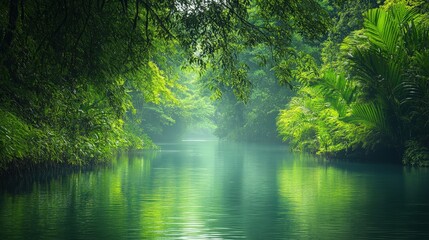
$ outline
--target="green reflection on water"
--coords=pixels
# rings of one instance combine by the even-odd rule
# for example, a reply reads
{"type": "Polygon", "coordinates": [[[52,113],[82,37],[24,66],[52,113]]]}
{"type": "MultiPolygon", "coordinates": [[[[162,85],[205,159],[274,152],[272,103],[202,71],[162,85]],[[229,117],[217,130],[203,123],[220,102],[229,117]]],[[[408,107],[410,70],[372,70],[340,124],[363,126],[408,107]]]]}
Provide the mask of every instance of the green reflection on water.
{"type": "Polygon", "coordinates": [[[209,142],[203,143],[193,142],[189,143],[165,145],[162,151],[147,152],[121,156],[113,161],[111,167],[47,178],[42,181],[30,181],[20,184],[15,191],[2,189],[0,197],[0,239],[165,239],[187,238],[192,239],[223,238],[275,239],[296,238],[335,239],[429,237],[429,205],[426,187],[429,180],[428,170],[403,168],[399,166],[390,166],[320,161],[301,155],[293,155],[281,147],[209,142]]]}
{"type": "Polygon", "coordinates": [[[347,177],[348,173],[327,165],[314,164],[299,157],[293,161],[284,161],[278,171],[279,188],[278,189],[284,214],[294,216],[293,225],[294,230],[299,236],[320,239],[330,239],[334,238],[345,239],[352,239],[353,236],[345,235],[341,235],[344,233],[352,233],[356,223],[352,211],[358,202],[362,202],[366,194],[364,189],[359,189],[360,193],[356,194],[357,188],[354,177],[347,177]],[[328,228],[332,228],[328,232],[328,228]]]}

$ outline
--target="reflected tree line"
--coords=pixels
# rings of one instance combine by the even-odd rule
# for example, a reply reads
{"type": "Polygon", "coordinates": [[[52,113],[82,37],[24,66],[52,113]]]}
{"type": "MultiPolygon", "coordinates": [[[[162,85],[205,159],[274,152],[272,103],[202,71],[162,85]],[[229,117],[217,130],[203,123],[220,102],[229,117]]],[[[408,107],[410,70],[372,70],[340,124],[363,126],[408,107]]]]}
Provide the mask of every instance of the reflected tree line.
{"type": "MultiPolygon", "coordinates": [[[[114,161],[110,167],[87,172],[75,173],[46,182],[31,182],[31,191],[18,193],[3,192],[2,203],[0,207],[0,222],[4,228],[0,233],[0,237],[14,236],[21,238],[61,238],[88,239],[92,237],[102,237],[107,239],[128,238],[178,238],[182,237],[207,238],[260,237],[316,237],[327,238],[338,237],[342,238],[392,236],[397,232],[370,232],[370,228],[386,224],[399,225],[408,229],[425,229],[420,219],[396,218],[398,214],[404,214],[405,218],[415,216],[406,211],[423,211],[428,207],[424,204],[408,206],[408,201],[391,201],[387,200],[413,198],[420,193],[422,200],[428,194],[417,189],[423,189],[426,183],[418,174],[407,172],[416,169],[391,166],[360,164],[351,165],[340,162],[327,162],[323,164],[319,161],[299,158],[304,155],[286,155],[278,159],[255,147],[240,145],[217,146],[213,144],[203,150],[207,156],[196,157],[190,152],[160,152],[150,155],[146,154],[124,155],[114,161]],[[408,189],[404,195],[398,196],[398,189],[408,189]],[[218,151],[217,147],[222,147],[223,151],[218,151]],[[376,216],[385,216],[381,220],[376,216]],[[399,173],[404,178],[397,178],[399,173]],[[325,229],[330,226],[334,229],[325,229]]],[[[277,148],[266,150],[285,153],[277,148]]],[[[422,220],[427,215],[421,214],[422,220]]]]}

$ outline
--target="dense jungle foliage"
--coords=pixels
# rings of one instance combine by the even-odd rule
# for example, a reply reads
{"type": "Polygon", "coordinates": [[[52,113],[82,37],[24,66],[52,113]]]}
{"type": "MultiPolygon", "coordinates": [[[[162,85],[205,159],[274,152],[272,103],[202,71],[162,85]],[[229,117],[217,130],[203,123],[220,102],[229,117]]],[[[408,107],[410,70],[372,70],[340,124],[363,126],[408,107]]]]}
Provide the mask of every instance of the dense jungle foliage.
{"type": "Polygon", "coordinates": [[[106,160],[118,149],[144,148],[152,145],[148,134],[162,135],[163,128],[176,124],[186,125],[207,117],[211,107],[195,87],[189,87],[195,79],[188,79],[179,69],[187,66],[202,70],[211,68],[218,74],[203,84],[219,95],[221,88],[230,88],[239,99],[246,99],[251,85],[246,76],[247,68],[237,56],[243,49],[263,45],[270,49],[272,59],[286,57],[289,38],[294,31],[310,38],[321,36],[327,28],[324,12],[316,1],[217,1],[195,0],[165,1],[139,0],[132,1],[96,0],[86,1],[68,0],[60,1],[48,0],[34,1],[10,0],[0,2],[0,69],[1,75],[0,104],[0,168],[28,166],[36,163],[81,165],[106,160]]]}
{"type": "Polygon", "coordinates": [[[214,134],[220,138],[251,141],[277,141],[281,138],[295,149],[336,157],[390,153],[392,160],[402,160],[405,164],[424,165],[429,162],[429,94],[429,29],[428,2],[421,0],[358,1],[338,0],[184,0],[168,1],[146,0],[92,0],[88,1],[66,0],[41,0],[35,1],[9,0],[0,2],[0,173],[12,169],[30,168],[36,165],[86,165],[108,161],[116,151],[157,147],[151,142],[178,139],[187,131],[209,132],[214,129],[214,134]]]}
{"type": "MultiPolygon", "coordinates": [[[[429,107],[428,63],[429,59],[429,22],[425,4],[421,1],[413,7],[402,4],[387,3],[383,6],[365,11],[363,17],[363,27],[352,32],[338,44],[334,41],[325,43],[326,48],[334,48],[336,52],[335,59],[330,55],[328,62],[325,56],[321,67],[317,73],[317,77],[301,84],[296,96],[288,103],[288,107],[280,113],[277,123],[280,134],[297,149],[328,155],[341,156],[365,152],[389,158],[394,161],[402,160],[404,164],[419,165],[428,165],[429,161],[428,141],[429,107]]],[[[332,50],[324,49],[326,53],[332,50]]]]}

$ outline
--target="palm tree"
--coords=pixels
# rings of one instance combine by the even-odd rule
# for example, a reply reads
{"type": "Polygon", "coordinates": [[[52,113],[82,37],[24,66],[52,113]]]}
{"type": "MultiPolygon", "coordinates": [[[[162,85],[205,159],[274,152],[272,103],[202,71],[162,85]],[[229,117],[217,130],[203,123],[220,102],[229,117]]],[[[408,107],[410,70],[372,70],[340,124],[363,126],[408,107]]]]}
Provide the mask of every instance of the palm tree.
{"type": "Polygon", "coordinates": [[[398,149],[402,152],[407,141],[411,140],[428,141],[429,109],[429,27],[427,16],[419,13],[414,9],[399,4],[393,6],[386,10],[381,8],[369,10],[365,15],[364,28],[362,34],[352,36],[345,41],[343,48],[347,49],[354,77],[364,89],[365,94],[352,107],[352,116],[349,120],[366,125],[372,129],[374,133],[385,138],[384,143],[398,149]]]}

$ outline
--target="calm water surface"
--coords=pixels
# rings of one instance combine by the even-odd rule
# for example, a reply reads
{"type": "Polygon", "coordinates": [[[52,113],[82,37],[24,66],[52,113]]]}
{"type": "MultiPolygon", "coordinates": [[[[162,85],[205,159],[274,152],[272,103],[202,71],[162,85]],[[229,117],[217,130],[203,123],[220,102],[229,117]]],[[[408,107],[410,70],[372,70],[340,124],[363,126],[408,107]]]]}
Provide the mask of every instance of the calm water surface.
{"type": "Polygon", "coordinates": [[[90,171],[43,178],[38,180],[17,182],[13,185],[3,186],[0,190],[0,239],[211,239],[364,239],[429,239],[429,170],[406,168],[399,166],[343,162],[328,162],[301,155],[293,155],[282,146],[247,145],[213,141],[186,141],[175,144],[163,144],[161,151],[146,152],[118,158],[111,167],[90,171]]]}

